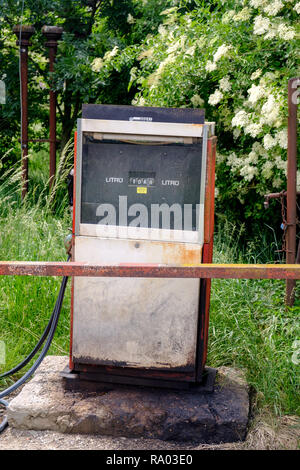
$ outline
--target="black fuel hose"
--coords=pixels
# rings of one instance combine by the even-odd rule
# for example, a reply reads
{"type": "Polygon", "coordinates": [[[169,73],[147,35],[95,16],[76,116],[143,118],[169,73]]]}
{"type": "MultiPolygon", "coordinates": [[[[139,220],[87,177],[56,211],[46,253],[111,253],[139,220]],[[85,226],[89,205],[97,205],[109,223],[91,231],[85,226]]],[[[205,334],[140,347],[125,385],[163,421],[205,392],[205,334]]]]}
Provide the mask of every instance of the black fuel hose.
{"type": "Polygon", "coordinates": [[[40,349],[45,340],[48,335],[54,317],[55,307],[54,308],[52,314],[48,323],[43,333],[38,342],[35,346],[34,348],[26,358],[16,366],[10,370],[0,375],[0,379],[7,377],[14,374],[26,366],[30,361],[36,354],[40,349]]]}
{"type": "MultiPolygon", "coordinates": [[[[12,385],[6,389],[0,392],[0,404],[1,404],[7,407],[9,403],[2,399],[13,392],[27,381],[40,365],[47,353],[51,345],[56,329],[60,314],[65,291],[68,279],[68,276],[64,276],[61,285],[59,293],[53,312],[49,321],[49,323],[51,322],[49,330],[45,344],[39,356],[35,362],[27,372],[17,381],[12,385]]],[[[6,416],[0,425],[0,433],[6,428],[7,424],[7,419],[6,416]]],[[[33,350],[28,357],[31,355],[34,350],[38,351],[37,346],[41,341],[43,337],[48,326],[48,324],[41,338],[36,346],[33,350]]],[[[24,365],[19,368],[20,364],[17,366],[19,371],[24,365]]],[[[24,363],[27,358],[22,362],[24,363]]],[[[68,262],[70,258],[69,256],[68,262]]]]}
{"type": "MultiPolygon", "coordinates": [[[[8,421],[6,415],[0,424],[0,433],[4,431],[4,430],[8,425],[8,421]]],[[[0,404],[1,404],[6,407],[10,404],[4,400],[0,399],[0,404]]]]}

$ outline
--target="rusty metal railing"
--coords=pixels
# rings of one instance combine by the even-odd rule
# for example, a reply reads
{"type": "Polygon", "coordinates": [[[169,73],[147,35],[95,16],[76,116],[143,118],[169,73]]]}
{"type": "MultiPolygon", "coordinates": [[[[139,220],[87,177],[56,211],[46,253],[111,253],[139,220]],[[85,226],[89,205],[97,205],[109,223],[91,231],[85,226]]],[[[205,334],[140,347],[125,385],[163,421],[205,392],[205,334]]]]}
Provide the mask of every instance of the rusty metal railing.
{"type": "MultiPolygon", "coordinates": [[[[298,253],[296,256],[296,246],[297,224],[299,222],[297,219],[297,196],[299,196],[299,192],[297,192],[297,129],[298,125],[297,118],[298,96],[300,92],[300,77],[296,77],[288,80],[288,133],[287,164],[287,191],[282,191],[279,193],[272,193],[265,195],[264,207],[269,208],[269,199],[281,199],[281,205],[283,236],[283,246],[281,251],[286,251],[286,263],[297,263],[300,256],[300,243],[298,243],[298,253]]],[[[295,295],[295,281],[291,279],[287,279],[286,286],[286,293],[285,300],[287,306],[293,306],[295,295]]]]}
{"type": "Polygon", "coordinates": [[[300,264],[203,264],[191,267],[158,265],[133,265],[127,264],[107,266],[81,262],[40,262],[18,261],[0,261],[0,275],[24,276],[62,276],[107,277],[119,277],[188,278],[201,278],[212,279],[216,278],[229,279],[276,279],[295,280],[300,279],[300,264]]]}
{"type": "MultiPolygon", "coordinates": [[[[12,30],[17,37],[17,45],[20,46],[20,88],[21,94],[20,98],[21,104],[21,140],[20,138],[22,153],[22,200],[28,192],[28,142],[50,142],[50,176],[49,180],[51,189],[54,180],[56,169],[56,147],[57,143],[56,134],[56,93],[51,87],[52,84],[50,82],[49,103],[50,108],[49,127],[49,139],[29,139],[28,136],[28,49],[31,44],[30,39],[35,32],[35,28],[31,25],[15,25],[12,30]]],[[[63,31],[62,27],[52,26],[43,26],[42,32],[48,41],[44,44],[49,50],[49,71],[53,74],[57,47],[57,41],[61,38],[63,31]]]]}

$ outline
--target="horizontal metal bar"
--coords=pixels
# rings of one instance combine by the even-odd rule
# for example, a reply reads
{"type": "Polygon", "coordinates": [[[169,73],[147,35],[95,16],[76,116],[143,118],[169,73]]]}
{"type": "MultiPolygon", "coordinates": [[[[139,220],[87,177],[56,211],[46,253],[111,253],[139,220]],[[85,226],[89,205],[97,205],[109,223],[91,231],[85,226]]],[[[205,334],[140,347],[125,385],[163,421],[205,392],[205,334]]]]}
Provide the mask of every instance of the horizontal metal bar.
{"type": "Polygon", "coordinates": [[[273,264],[203,264],[196,266],[189,267],[158,265],[125,265],[103,266],[94,264],[79,262],[34,262],[12,261],[0,261],[0,275],[18,275],[41,276],[74,276],[107,277],[148,277],[157,278],[161,277],[166,278],[217,278],[248,279],[300,279],[300,265],[290,264],[283,264],[279,265],[273,264]]]}
{"type": "MultiPolygon", "coordinates": [[[[287,191],[281,191],[283,192],[271,193],[264,195],[265,199],[276,199],[282,197],[286,197],[287,195],[287,191]]],[[[300,195],[300,191],[298,191],[296,193],[298,197],[300,195]]]]}
{"type": "Polygon", "coordinates": [[[56,140],[56,141],[55,140],[47,139],[28,139],[28,142],[38,142],[42,143],[47,142],[55,142],[57,144],[61,143],[60,142],[60,140],[56,140]]]}

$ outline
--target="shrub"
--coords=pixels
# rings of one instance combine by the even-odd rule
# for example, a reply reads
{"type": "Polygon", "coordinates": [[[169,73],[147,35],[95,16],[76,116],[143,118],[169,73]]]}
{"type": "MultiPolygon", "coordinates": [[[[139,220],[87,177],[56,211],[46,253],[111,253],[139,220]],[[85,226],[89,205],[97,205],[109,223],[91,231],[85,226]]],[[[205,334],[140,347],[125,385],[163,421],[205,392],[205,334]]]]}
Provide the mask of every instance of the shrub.
{"type": "Polygon", "coordinates": [[[158,34],[148,36],[136,55],[137,62],[131,73],[131,84],[138,88],[133,104],[143,105],[187,107],[206,107],[206,119],[216,121],[218,140],[217,177],[217,188],[216,192],[219,210],[224,209],[234,217],[249,222],[263,217],[263,195],[267,192],[283,190],[286,185],[287,113],[287,80],[297,75],[297,51],[299,44],[299,26],[297,19],[300,12],[300,3],[296,1],[244,0],[240,1],[206,2],[198,0],[194,2],[195,8],[183,15],[179,5],[162,12],[164,21],[158,30],[158,34]]]}

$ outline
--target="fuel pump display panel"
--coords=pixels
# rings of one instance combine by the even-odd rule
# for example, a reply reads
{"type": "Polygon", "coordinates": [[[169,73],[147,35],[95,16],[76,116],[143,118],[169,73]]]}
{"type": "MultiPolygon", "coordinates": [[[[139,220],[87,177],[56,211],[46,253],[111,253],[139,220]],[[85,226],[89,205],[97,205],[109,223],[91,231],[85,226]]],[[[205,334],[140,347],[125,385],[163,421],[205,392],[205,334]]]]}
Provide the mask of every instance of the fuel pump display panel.
{"type": "Polygon", "coordinates": [[[115,225],[130,225],[134,223],[138,209],[135,204],[143,204],[147,210],[148,217],[139,218],[139,226],[164,229],[184,229],[184,220],[175,221],[171,218],[169,227],[164,225],[168,222],[161,217],[156,220],[151,220],[151,209],[156,205],[167,204],[169,208],[174,204],[180,206],[183,215],[185,205],[192,205],[192,217],[190,230],[197,230],[197,204],[199,204],[202,155],[202,143],[192,144],[132,144],[120,142],[89,142],[86,137],[83,145],[82,156],[81,224],[95,224],[108,223],[104,216],[105,210],[101,210],[101,204],[104,209],[106,204],[113,205],[116,211],[116,218],[115,225]],[[126,197],[126,203],[128,208],[135,206],[136,210],[130,216],[130,209],[127,218],[119,214],[120,202],[120,197],[126,197]]]}

